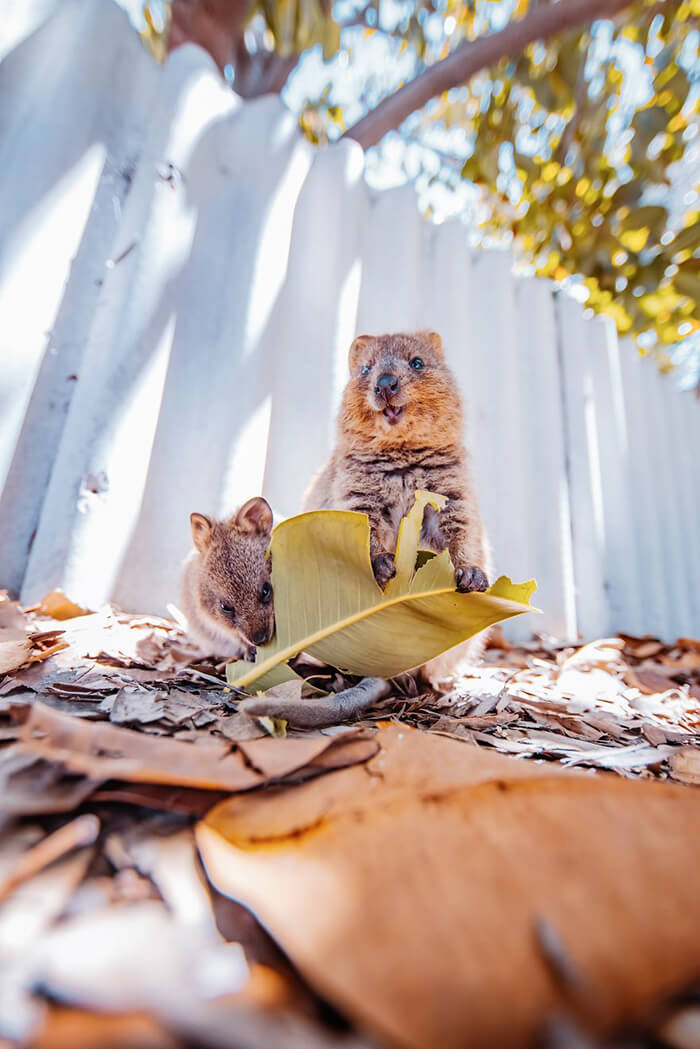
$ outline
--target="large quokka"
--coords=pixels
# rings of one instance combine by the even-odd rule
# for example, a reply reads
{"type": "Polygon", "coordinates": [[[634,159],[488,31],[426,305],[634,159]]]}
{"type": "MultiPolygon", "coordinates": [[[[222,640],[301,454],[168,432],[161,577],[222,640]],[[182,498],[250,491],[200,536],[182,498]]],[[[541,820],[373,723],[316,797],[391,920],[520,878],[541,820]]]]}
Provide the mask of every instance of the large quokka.
{"type": "MultiPolygon", "coordinates": [[[[371,530],[371,552],[374,574],[381,587],[395,574],[394,557],[400,520],[411,509],[416,489],[426,489],[443,495],[449,500],[441,514],[427,507],[420,545],[437,552],[447,548],[455,567],[456,588],[462,592],[487,590],[490,567],[488,549],[469,470],[468,456],[463,443],[463,410],[457,383],[445,362],[441,337],[432,331],[414,334],[364,335],[353,340],[349,356],[350,377],[340,406],[336,447],[327,463],[313,480],[304,500],[304,510],[331,508],[358,511],[368,514],[371,530]]],[[[452,673],[460,663],[476,658],[483,642],[483,635],[432,661],[423,668],[424,676],[433,683],[452,673]]]]}

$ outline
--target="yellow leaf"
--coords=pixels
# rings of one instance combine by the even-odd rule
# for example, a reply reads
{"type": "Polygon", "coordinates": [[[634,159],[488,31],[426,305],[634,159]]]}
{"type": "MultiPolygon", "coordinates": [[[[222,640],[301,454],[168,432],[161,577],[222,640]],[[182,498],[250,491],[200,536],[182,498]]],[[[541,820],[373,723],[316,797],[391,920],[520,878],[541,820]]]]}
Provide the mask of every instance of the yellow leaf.
{"type": "Polygon", "coordinates": [[[700,302],[700,276],[681,270],[673,277],[673,283],[676,289],[682,294],[687,296],[696,302],[700,302]]]}
{"type": "Polygon", "coordinates": [[[678,232],[673,241],[671,247],[674,253],[687,250],[692,251],[700,246],[700,212],[695,212],[691,216],[687,216],[690,220],[686,226],[678,232]]]}
{"type": "Polygon", "coordinates": [[[444,499],[432,493],[417,492],[414,508],[402,523],[396,554],[397,576],[383,593],[376,583],[371,566],[369,521],[366,515],[347,511],[321,510],[291,518],[276,527],[271,540],[272,580],[275,596],[276,634],[272,642],[258,649],[255,665],[241,661],[227,666],[228,683],[243,687],[267,688],[271,674],[288,674],[287,662],[302,650],[346,673],[389,678],[421,665],[500,620],[534,610],[527,601],[535,588],[535,581],[516,587],[509,580],[501,579],[487,593],[456,593],[453,566],[447,554],[438,555],[414,572],[418,551],[419,522],[427,505],[440,506],[444,499]]]}
{"type": "Polygon", "coordinates": [[[271,736],[278,738],[286,738],[286,732],[287,722],[283,719],[265,716],[257,717],[257,719],[263,729],[271,736]]]}
{"type": "Polygon", "coordinates": [[[646,244],[650,231],[646,226],[641,229],[635,230],[630,230],[622,232],[619,239],[622,245],[630,251],[637,252],[641,251],[646,244]]]}
{"type": "Polygon", "coordinates": [[[89,614],[89,610],[76,604],[72,601],[60,590],[54,590],[47,594],[36,608],[37,613],[58,620],[65,620],[89,614]]]}

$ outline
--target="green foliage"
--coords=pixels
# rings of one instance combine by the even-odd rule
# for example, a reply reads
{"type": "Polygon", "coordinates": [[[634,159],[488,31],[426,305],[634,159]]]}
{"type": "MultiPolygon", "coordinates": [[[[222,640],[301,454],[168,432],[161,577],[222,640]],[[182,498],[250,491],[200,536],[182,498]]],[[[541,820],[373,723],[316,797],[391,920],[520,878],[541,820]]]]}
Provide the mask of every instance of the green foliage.
{"type": "Polygon", "coordinates": [[[264,19],[269,45],[279,54],[284,57],[300,53],[319,44],[322,48],[324,59],[330,59],[340,48],[340,28],[331,16],[330,5],[322,0],[256,0],[251,9],[250,19],[254,19],[258,15],[264,19]]]}
{"type": "Polygon", "coordinates": [[[579,276],[588,292],[587,305],[614,318],[620,332],[646,336],[647,345],[670,346],[700,327],[700,212],[686,209],[680,230],[671,228],[667,206],[672,165],[683,158],[697,107],[689,97],[691,87],[688,70],[681,62],[682,49],[692,47],[693,11],[700,13],[700,4],[671,2],[661,5],[640,4],[625,13],[604,33],[600,30],[567,33],[547,46],[533,45],[516,61],[506,62],[469,89],[478,104],[472,109],[473,151],[461,170],[463,177],[484,188],[490,208],[485,227],[489,232],[512,233],[516,247],[540,274],[559,280],[579,276]],[[648,98],[642,83],[634,82],[635,69],[640,80],[649,77],[648,98]]]}
{"type": "MultiPolygon", "coordinates": [[[[324,58],[330,60],[340,49],[340,25],[333,19],[328,0],[253,0],[247,11],[247,24],[255,27],[259,41],[267,52],[274,51],[281,57],[297,56],[317,45],[321,45],[324,58]]],[[[160,62],[166,55],[172,0],[143,0],[143,15],[145,26],[141,33],[144,43],[160,62]]],[[[209,12],[213,19],[222,17],[222,30],[226,24],[221,15],[226,11],[226,3],[219,3],[216,9],[209,12]]],[[[235,0],[231,0],[231,9],[235,4],[235,0]]]]}

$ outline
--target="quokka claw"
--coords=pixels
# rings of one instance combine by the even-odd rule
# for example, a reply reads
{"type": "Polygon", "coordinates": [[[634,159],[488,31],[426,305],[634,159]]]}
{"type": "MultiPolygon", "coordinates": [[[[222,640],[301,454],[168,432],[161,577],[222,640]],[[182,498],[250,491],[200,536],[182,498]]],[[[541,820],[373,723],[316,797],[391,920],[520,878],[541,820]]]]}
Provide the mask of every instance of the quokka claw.
{"type": "Polygon", "coordinates": [[[487,590],[489,585],[488,580],[482,569],[475,565],[467,565],[456,570],[455,575],[456,584],[458,592],[464,593],[473,592],[483,592],[487,590]]]}
{"type": "Polygon", "coordinates": [[[375,577],[380,587],[384,588],[390,579],[394,577],[396,573],[396,569],[393,554],[383,553],[374,558],[372,564],[375,577]]]}

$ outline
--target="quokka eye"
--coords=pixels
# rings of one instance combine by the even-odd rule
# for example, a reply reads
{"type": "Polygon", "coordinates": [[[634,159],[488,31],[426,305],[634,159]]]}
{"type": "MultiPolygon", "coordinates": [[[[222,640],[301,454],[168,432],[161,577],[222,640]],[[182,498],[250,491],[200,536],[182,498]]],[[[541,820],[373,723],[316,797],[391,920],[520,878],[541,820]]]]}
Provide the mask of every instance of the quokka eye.
{"type": "Polygon", "coordinates": [[[409,362],[409,366],[414,370],[419,371],[424,368],[424,361],[419,357],[413,357],[409,362]]]}
{"type": "Polygon", "coordinates": [[[262,587],[260,593],[260,597],[263,604],[268,604],[272,597],[272,588],[270,582],[265,582],[262,587]]]}
{"type": "Polygon", "coordinates": [[[235,609],[231,606],[222,601],[221,600],[220,605],[221,610],[226,616],[233,617],[235,614],[235,609]]]}
{"type": "Polygon", "coordinates": [[[361,371],[361,375],[363,376],[367,376],[371,370],[371,366],[368,364],[366,364],[362,366],[361,371]]]}

